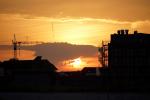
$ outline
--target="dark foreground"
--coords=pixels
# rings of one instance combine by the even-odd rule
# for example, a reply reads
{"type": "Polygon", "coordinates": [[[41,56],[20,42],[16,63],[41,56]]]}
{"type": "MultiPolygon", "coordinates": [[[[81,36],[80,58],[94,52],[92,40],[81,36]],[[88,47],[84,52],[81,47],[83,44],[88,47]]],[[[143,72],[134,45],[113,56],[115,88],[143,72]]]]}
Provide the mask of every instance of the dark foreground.
{"type": "Polygon", "coordinates": [[[64,92],[60,93],[38,93],[32,92],[28,93],[20,92],[22,93],[18,92],[8,92],[4,93],[0,93],[0,100],[150,100],[150,93],[105,93],[107,92],[103,93],[89,93],[85,92],[79,93],[73,92],[75,93],[62,93],[64,92]]]}

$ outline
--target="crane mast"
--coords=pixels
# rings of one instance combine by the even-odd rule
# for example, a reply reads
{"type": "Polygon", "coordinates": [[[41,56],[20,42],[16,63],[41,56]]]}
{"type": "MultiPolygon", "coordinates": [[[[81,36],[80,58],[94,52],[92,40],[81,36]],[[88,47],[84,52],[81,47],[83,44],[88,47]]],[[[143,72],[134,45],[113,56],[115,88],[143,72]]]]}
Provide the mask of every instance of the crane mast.
{"type": "Polygon", "coordinates": [[[13,47],[13,54],[14,52],[13,56],[14,55],[13,59],[18,59],[18,57],[17,50],[19,53],[19,57],[20,55],[20,50],[21,44],[41,44],[45,42],[37,41],[17,41],[16,36],[14,33],[14,37],[12,41],[13,47]]]}

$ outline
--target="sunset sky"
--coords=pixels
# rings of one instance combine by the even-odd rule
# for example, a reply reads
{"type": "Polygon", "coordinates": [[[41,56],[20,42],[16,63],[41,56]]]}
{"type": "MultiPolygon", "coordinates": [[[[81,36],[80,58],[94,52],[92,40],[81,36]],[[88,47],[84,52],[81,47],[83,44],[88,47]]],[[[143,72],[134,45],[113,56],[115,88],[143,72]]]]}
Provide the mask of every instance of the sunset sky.
{"type": "MultiPolygon", "coordinates": [[[[110,40],[110,34],[114,33],[117,30],[121,28],[130,30],[130,32],[137,30],[141,32],[150,33],[150,0],[0,0],[0,38],[1,44],[5,42],[11,42],[13,38],[13,34],[16,34],[17,40],[20,41],[33,41],[56,42],[65,42],[78,45],[89,45],[100,46],[102,40],[110,40]]],[[[79,57],[70,59],[70,60],[74,59],[78,59],[79,57]]],[[[1,50],[0,52],[7,52],[1,50]]],[[[3,57],[1,54],[1,60],[3,57]]],[[[94,58],[97,56],[93,56],[94,58]]],[[[82,58],[82,53],[81,56],[82,58]]]]}

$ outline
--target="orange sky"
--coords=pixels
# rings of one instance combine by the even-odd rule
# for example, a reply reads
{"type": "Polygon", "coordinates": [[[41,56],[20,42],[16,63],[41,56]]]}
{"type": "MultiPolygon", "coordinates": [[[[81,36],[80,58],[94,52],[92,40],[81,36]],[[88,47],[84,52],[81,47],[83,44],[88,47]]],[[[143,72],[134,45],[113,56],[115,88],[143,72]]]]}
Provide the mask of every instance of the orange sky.
{"type": "MultiPolygon", "coordinates": [[[[17,58],[18,56],[18,58],[23,60],[24,59],[34,59],[35,55],[33,54],[36,54],[32,51],[26,50],[20,50],[20,56],[18,52],[18,54],[17,58]]],[[[13,58],[13,51],[11,50],[0,50],[0,55],[1,53],[0,57],[0,61],[9,60],[11,58],[13,58]]]]}
{"type": "MultiPolygon", "coordinates": [[[[114,1],[106,0],[0,0],[0,43],[5,42],[10,42],[13,38],[13,34],[17,34],[16,35],[18,41],[33,41],[56,42],[65,42],[75,44],[82,44],[89,45],[100,46],[102,40],[110,40],[110,34],[114,33],[117,30],[121,28],[126,29],[130,29],[130,32],[136,30],[143,32],[150,33],[150,0],[112,0],[114,1]],[[53,29],[52,27],[53,24],[53,29]]],[[[96,65],[97,63],[93,64],[96,65]]]]}
{"type": "Polygon", "coordinates": [[[18,39],[23,40],[30,40],[35,40],[49,42],[67,42],[77,44],[89,44],[99,46],[100,40],[109,40],[109,34],[116,32],[117,29],[123,28],[127,28],[132,30],[138,30],[142,32],[150,32],[150,5],[149,7],[150,1],[148,0],[115,0],[111,1],[105,0],[12,0],[0,0],[0,36],[1,34],[0,41],[11,41],[14,33],[17,35],[18,39]],[[53,24],[53,33],[52,30],[52,22],[53,24]]]}

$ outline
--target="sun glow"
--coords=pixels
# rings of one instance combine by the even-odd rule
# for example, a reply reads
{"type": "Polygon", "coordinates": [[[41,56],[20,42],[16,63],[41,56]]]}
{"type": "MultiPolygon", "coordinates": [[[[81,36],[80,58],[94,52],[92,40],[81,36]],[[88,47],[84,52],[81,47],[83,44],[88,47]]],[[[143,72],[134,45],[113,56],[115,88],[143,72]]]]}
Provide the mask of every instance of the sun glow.
{"type": "Polygon", "coordinates": [[[94,57],[80,57],[73,59],[67,60],[59,63],[61,64],[56,66],[59,66],[60,70],[59,68],[59,71],[77,71],[81,70],[85,67],[100,66],[99,63],[98,58],[97,60],[97,56],[92,56],[94,57]]]}
{"type": "Polygon", "coordinates": [[[80,68],[82,62],[83,61],[79,58],[76,59],[75,58],[71,64],[72,66],[76,68],[80,68]]]}

